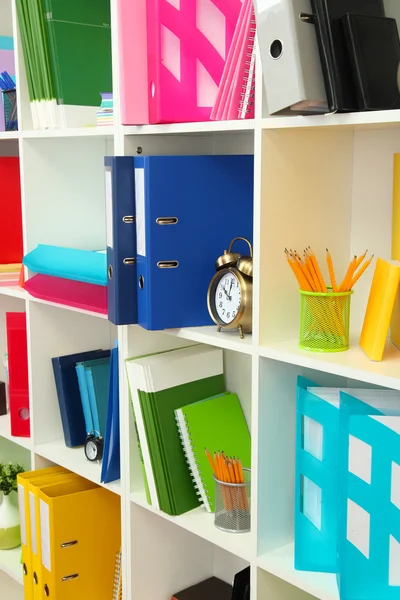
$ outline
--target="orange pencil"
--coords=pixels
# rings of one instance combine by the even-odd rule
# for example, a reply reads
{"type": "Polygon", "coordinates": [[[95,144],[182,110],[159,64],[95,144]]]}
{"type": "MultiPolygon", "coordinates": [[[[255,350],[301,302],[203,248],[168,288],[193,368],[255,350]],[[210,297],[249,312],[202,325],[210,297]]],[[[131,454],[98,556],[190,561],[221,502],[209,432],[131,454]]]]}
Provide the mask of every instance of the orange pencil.
{"type": "Polygon", "coordinates": [[[357,258],[355,270],[358,268],[366,256],[368,251],[367,249],[364,254],[357,258]]]}
{"type": "Polygon", "coordinates": [[[327,288],[324,280],[317,260],[311,248],[312,247],[308,247],[308,251],[316,273],[319,283],[322,292],[327,293],[327,288]]]}
{"type": "Polygon", "coordinates": [[[313,282],[313,286],[314,290],[313,291],[321,292],[320,284],[316,273],[314,267],[313,263],[309,255],[305,252],[304,253],[305,259],[305,263],[311,275],[313,282]]]}
{"type": "Polygon", "coordinates": [[[364,264],[355,275],[352,280],[350,285],[350,289],[352,289],[361,276],[365,271],[371,263],[374,257],[374,255],[372,255],[370,259],[364,263],[364,264]]]}
{"type": "Polygon", "coordinates": [[[326,259],[328,267],[330,279],[332,287],[333,292],[337,292],[337,285],[336,280],[333,263],[331,256],[327,247],[326,252],[326,259]]]}
{"type": "Polygon", "coordinates": [[[345,277],[339,287],[339,292],[349,291],[348,290],[348,286],[350,285],[355,268],[357,258],[358,257],[354,256],[350,263],[346,273],[345,277]]]}
{"type": "Polygon", "coordinates": [[[207,457],[209,463],[215,476],[218,477],[217,472],[216,466],[214,463],[210,453],[207,448],[206,450],[205,448],[205,453],[207,457]]]}

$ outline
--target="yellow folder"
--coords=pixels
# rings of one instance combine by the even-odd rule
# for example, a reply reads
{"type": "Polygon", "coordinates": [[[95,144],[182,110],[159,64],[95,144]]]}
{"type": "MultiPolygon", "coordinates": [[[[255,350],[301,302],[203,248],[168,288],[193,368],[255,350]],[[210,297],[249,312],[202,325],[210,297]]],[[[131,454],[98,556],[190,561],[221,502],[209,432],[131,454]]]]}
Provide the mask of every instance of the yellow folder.
{"type": "Polygon", "coordinates": [[[381,361],[382,359],[390,324],[400,280],[400,261],[386,261],[379,258],[376,265],[360,339],[360,346],[371,360],[376,361],[381,361]]]}
{"type": "Polygon", "coordinates": [[[55,466],[55,467],[22,473],[17,476],[18,492],[18,499],[20,516],[21,532],[21,540],[24,586],[24,596],[25,600],[33,600],[33,583],[32,574],[31,551],[31,526],[29,514],[29,506],[28,485],[30,481],[45,475],[50,476],[62,473],[69,472],[61,467],[55,466]]]}
{"type": "MultiPolygon", "coordinates": [[[[400,154],[394,154],[393,186],[392,224],[392,249],[391,258],[394,260],[400,260],[400,154]]],[[[390,327],[390,336],[393,343],[400,349],[400,292],[398,291],[395,301],[390,327]]]]}
{"type": "Polygon", "coordinates": [[[121,546],[120,497],[86,480],[69,482],[44,488],[39,493],[41,549],[42,558],[43,600],[50,598],[65,600],[92,598],[99,600],[108,600],[112,599],[115,557],[121,546]]]}
{"type": "Polygon", "coordinates": [[[43,586],[41,566],[42,565],[41,556],[40,517],[39,519],[39,492],[42,488],[60,484],[71,480],[82,479],[78,474],[67,471],[68,472],[36,478],[28,482],[29,510],[29,515],[31,534],[31,569],[33,584],[33,600],[41,600],[43,591],[43,586]]]}

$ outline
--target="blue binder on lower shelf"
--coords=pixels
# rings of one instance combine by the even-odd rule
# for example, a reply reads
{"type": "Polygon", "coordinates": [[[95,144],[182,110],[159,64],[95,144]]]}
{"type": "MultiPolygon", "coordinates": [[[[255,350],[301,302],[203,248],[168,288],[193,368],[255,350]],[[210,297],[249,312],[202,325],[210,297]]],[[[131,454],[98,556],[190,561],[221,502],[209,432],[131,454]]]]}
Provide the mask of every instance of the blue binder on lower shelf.
{"type": "MultiPolygon", "coordinates": [[[[116,276],[108,285],[109,319],[118,324],[137,323],[150,330],[208,325],[213,324],[208,312],[206,299],[208,286],[215,272],[215,261],[229,245],[232,239],[239,236],[252,240],[253,226],[253,180],[254,158],[250,155],[208,155],[204,156],[140,156],[129,159],[117,157],[106,159],[106,169],[111,169],[113,175],[108,175],[108,195],[112,194],[112,209],[107,211],[108,239],[113,241],[108,246],[109,267],[116,276]],[[136,262],[132,269],[122,270],[121,263],[124,259],[133,259],[134,245],[136,262]],[[124,212],[136,222],[135,231],[120,217],[124,212]]],[[[242,252],[249,253],[244,243],[242,252]]]]}

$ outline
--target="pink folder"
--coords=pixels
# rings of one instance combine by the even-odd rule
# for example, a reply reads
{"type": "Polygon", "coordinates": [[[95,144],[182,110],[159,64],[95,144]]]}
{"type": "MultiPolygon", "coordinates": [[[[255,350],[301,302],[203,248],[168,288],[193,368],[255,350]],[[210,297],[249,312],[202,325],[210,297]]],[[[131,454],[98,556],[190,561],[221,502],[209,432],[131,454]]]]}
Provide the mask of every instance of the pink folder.
{"type": "Polygon", "coordinates": [[[232,43],[228,55],[217,96],[211,115],[211,120],[227,120],[243,118],[254,118],[254,66],[255,18],[252,0],[243,0],[242,6],[232,43]]]}
{"type": "Polygon", "coordinates": [[[24,289],[34,297],[59,304],[73,307],[95,312],[102,314],[107,314],[107,286],[103,286],[81,282],[40,274],[36,274],[25,282],[24,289]]]}
{"type": "Polygon", "coordinates": [[[121,107],[123,124],[191,122],[208,120],[216,98],[224,67],[241,8],[241,0],[119,0],[120,49],[122,56],[121,83],[121,107]]]}

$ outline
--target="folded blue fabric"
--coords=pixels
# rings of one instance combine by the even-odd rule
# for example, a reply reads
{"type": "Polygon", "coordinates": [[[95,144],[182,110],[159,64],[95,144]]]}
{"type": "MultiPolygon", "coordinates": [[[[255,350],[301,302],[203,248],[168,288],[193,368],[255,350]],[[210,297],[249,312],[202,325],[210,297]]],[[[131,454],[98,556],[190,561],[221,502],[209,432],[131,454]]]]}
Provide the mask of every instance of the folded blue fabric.
{"type": "Polygon", "coordinates": [[[107,257],[105,253],[46,245],[39,244],[36,248],[25,256],[22,263],[30,270],[35,273],[52,276],[104,286],[107,286],[107,257]]]}

